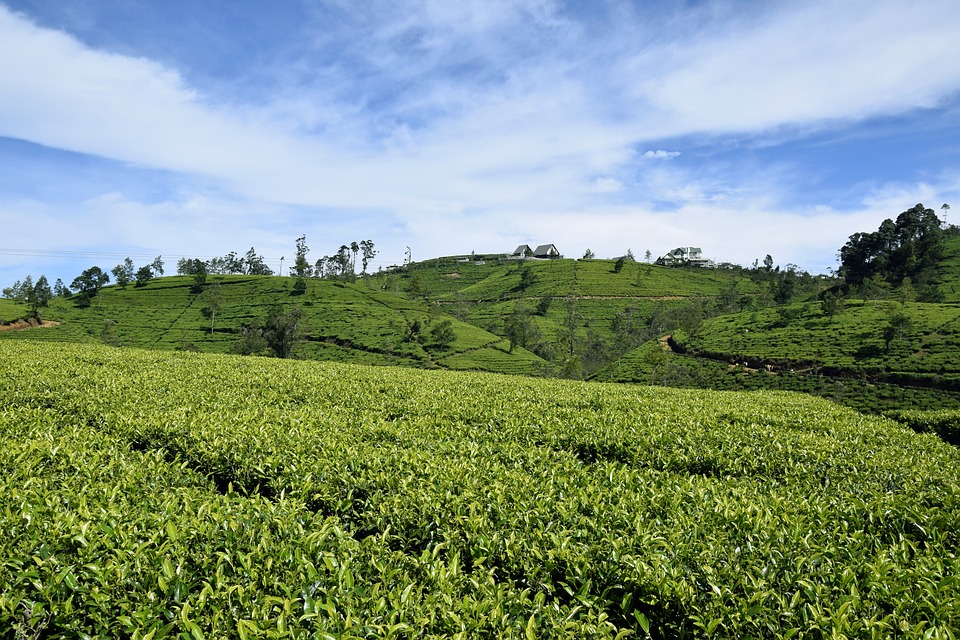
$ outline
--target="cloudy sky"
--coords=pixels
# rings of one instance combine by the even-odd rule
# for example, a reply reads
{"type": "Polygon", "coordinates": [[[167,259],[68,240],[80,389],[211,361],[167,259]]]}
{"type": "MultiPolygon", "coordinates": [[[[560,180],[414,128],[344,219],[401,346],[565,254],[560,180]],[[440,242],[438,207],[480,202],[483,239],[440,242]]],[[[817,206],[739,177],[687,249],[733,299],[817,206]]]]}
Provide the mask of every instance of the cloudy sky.
{"type": "Polygon", "coordinates": [[[836,266],[836,251],[853,232],[869,230],[919,202],[935,209],[960,199],[960,5],[956,0],[590,0],[209,0],[70,0],[0,0],[0,285],[26,276],[71,279],[94,263],[108,270],[129,255],[138,266],[161,254],[171,267],[179,257],[207,258],[254,247],[274,269],[293,255],[295,239],[305,233],[312,262],[351,241],[373,240],[380,252],[373,266],[401,263],[408,247],[414,260],[444,255],[510,251],[519,244],[553,243],[570,258],[590,248],[601,258],[694,245],[716,260],[748,264],[766,254],[816,273],[836,266]]]}

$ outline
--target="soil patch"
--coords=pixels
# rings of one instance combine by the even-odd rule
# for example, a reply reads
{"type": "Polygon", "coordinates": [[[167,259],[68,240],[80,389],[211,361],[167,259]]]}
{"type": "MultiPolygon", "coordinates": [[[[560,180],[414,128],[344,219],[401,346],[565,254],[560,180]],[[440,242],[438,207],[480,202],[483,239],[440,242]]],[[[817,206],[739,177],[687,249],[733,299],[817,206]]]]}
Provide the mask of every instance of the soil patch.
{"type": "Polygon", "coordinates": [[[61,323],[53,321],[45,321],[34,318],[28,318],[9,323],[0,325],[0,331],[9,331],[22,330],[36,328],[47,328],[57,326],[61,323]]]}

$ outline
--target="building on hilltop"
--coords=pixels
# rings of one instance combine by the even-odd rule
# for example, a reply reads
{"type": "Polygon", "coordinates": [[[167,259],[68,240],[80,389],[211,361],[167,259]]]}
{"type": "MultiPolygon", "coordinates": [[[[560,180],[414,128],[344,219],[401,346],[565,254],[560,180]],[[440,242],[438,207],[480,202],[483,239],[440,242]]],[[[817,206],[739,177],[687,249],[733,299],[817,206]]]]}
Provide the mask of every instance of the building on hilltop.
{"type": "Polygon", "coordinates": [[[528,244],[521,244],[513,253],[508,256],[504,255],[504,259],[511,260],[542,259],[559,259],[563,257],[554,244],[547,244],[539,245],[536,249],[532,249],[528,244]]]}
{"type": "Polygon", "coordinates": [[[557,259],[562,258],[562,256],[557,248],[552,244],[546,244],[540,245],[533,252],[534,257],[540,259],[557,259]]]}
{"type": "Polygon", "coordinates": [[[533,251],[528,244],[523,244],[518,246],[511,256],[511,258],[516,259],[525,259],[529,257],[533,256],[533,251]]]}
{"type": "Polygon", "coordinates": [[[663,266],[693,266],[713,268],[716,264],[711,260],[703,257],[701,248],[696,247],[680,247],[668,252],[656,260],[655,264],[663,266]]]}

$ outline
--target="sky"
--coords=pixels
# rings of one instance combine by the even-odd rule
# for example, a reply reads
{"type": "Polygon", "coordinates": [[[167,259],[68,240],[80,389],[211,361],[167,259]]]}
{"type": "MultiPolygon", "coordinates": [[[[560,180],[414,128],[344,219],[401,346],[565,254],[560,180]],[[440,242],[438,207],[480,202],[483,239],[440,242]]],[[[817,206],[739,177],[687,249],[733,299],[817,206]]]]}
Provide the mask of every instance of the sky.
{"type": "Polygon", "coordinates": [[[922,202],[952,223],[960,219],[960,7],[956,0],[583,0],[283,0],[70,0],[0,0],[0,284],[7,286],[27,275],[69,282],[90,265],[109,270],[129,255],[138,267],[162,255],[169,275],[181,257],[206,259],[252,248],[275,270],[292,262],[297,237],[305,235],[311,263],[353,241],[372,240],[379,252],[370,269],[440,256],[512,252],[519,244],[554,244],[567,257],[580,258],[588,248],[598,257],[661,255],[678,246],[696,246],[716,261],[748,265],[770,253],[776,263],[822,274],[837,266],[836,253],[852,233],[875,230],[882,221],[922,202]],[[955,215],[940,206],[958,204],[955,215]]]}

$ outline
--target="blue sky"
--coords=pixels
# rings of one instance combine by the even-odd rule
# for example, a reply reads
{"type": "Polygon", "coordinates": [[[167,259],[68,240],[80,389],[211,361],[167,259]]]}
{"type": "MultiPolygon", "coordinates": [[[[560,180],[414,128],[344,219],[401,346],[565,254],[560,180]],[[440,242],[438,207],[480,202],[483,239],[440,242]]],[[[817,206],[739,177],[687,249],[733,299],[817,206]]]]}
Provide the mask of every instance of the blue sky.
{"type": "Polygon", "coordinates": [[[960,6],[955,0],[662,1],[436,0],[385,1],[321,0],[282,1],[0,0],[0,281],[5,287],[28,274],[69,281],[94,263],[108,270],[129,255],[138,266],[161,254],[171,268],[179,257],[207,258],[254,247],[274,268],[293,255],[296,237],[306,234],[311,262],[352,241],[373,240],[380,252],[373,267],[401,263],[408,246],[415,260],[443,255],[510,251],[519,244],[553,243],[570,258],[590,248],[601,258],[694,245],[716,260],[747,264],[766,255],[817,273],[836,266],[836,251],[853,232],[870,230],[919,202],[936,209],[960,199],[960,6]]]}

